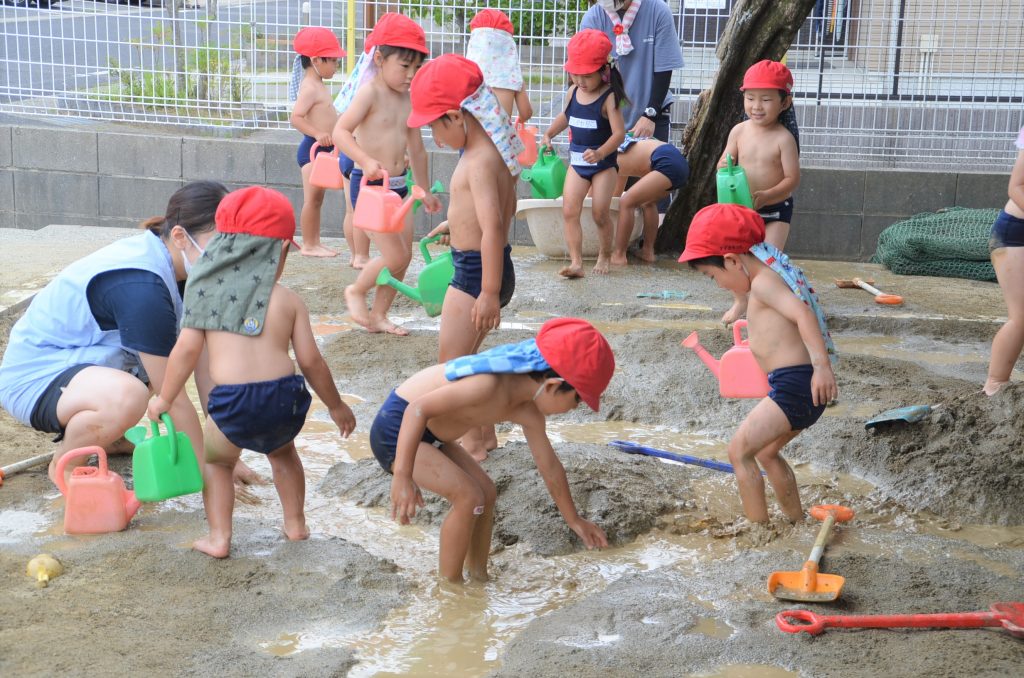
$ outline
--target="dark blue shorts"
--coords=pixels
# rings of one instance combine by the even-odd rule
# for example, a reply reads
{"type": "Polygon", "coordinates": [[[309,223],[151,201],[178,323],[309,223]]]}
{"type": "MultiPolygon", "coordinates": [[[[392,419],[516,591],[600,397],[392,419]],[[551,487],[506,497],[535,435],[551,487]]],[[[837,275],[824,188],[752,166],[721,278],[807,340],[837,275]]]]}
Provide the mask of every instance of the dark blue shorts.
{"type": "MultiPolygon", "coordinates": [[[[617,153],[612,152],[608,157],[603,159],[595,165],[579,164],[571,164],[572,169],[576,172],[576,174],[587,181],[591,181],[594,176],[610,168],[617,168],[617,153]]],[[[574,155],[581,154],[590,147],[584,146],[576,146],[570,143],[570,157],[572,161],[574,155]]]]}
{"type": "MultiPolygon", "coordinates": [[[[474,250],[460,250],[451,248],[454,271],[450,286],[462,291],[475,298],[480,295],[482,280],[482,261],[481,252],[474,250]]],[[[502,278],[499,296],[500,307],[504,308],[510,302],[514,292],[516,284],[514,265],[511,258],[511,245],[506,245],[504,249],[502,278]]]]}
{"type": "Polygon", "coordinates": [[[794,201],[792,196],[783,201],[772,205],[764,206],[757,211],[766,223],[777,221],[784,222],[788,224],[792,223],[792,218],[794,207],[794,201]]]}
{"type": "Polygon", "coordinates": [[[1006,247],[1024,247],[1024,220],[1009,214],[1003,209],[997,217],[992,226],[989,241],[989,251],[1006,247]]]}
{"type": "MultiPolygon", "coordinates": [[[[351,171],[350,178],[350,201],[353,208],[355,207],[361,186],[362,179],[364,174],[361,169],[356,168],[351,171]]],[[[403,199],[408,195],[408,189],[405,184],[406,180],[404,174],[400,177],[402,182],[399,188],[397,178],[391,178],[391,190],[397,194],[403,199]]],[[[383,185],[383,179],[367,181],[367,186],[379,186],[383,185]]]]}
{"type": "Polygon", "coordinates": [[[659,172],[668,178],[672,184],[670,190],[677,190],[686,184],[689,174],[689,167],[686,159],[678,149],[671,144],[666,143],[656,148],[650,157],[651,170],[659,172]]]}
{"type": "Polygon", "coordinates": [[[339,150],[338,154],[339,160],[339,167],[343,176],[349,180],[354,169],[355,165],[353,160],[339,150]]]}
{"type": "MultiPolygon", "coordinates": [[[[393,389],[377,414],[370,429],[370,441],[371,449],[378,462],[385,471],[392,474],[392,467],[396,457],[398,437],[403,417],[409,403],[393,389]]],[[[442,447],[443,443],[426,428],[420,440],[438,448],[442,447]]]]}
{"type": "Polygon", "coordinates": [[[776,369],[767,375],[770,388],[768,397],[779,406],[787,418],[793,430],[800,430],[808,428],[816,422],[825,410],[825,404],[814,406],[811,388],[811,380],[814,368],[810,365],[799,365],[776,369]]]}
{"type": "MultiPolygon", "coordinates": [[[[298,147],[297,154],[297,161],[300,168],[310,163],[310,150],[317,142],[315,138],[305,134],[298,147]]],[[[326,147],[323,146],[317,147],[316,156],[323,152],[331,153],[334,149],[334,145],[326,147]]]]}
{"type": "Polygon", "coordinates": [[[305,379],[300,375],[290,375],[277,380],[233,385],[218,385],[211,390],[208,403],[208,414],[228,440],[237,447],[268,454],[291,442],[302,429],[312,399],[305,385],[305,379]]]}

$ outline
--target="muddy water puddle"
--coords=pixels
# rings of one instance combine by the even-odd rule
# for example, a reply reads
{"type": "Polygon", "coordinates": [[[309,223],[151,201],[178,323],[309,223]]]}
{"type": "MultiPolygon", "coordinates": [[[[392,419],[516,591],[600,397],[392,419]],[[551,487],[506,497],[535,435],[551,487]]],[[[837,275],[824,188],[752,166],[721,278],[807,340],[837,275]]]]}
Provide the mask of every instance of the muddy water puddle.
{"type": "MultiPolygon", "coordinates": [[[[962,342],[951,342],[923,336],[897,336],[855,333],[835,334],[835,343],[840,354],[862,355],[914,363],[937,371],[958,374],[967,369],[985,370],[989,361],[991,344],[987,342],[968,341],[962,342]]],[[[1024,372],[1014,370],[1014,380],[1024,379],[1024,372]]]]}

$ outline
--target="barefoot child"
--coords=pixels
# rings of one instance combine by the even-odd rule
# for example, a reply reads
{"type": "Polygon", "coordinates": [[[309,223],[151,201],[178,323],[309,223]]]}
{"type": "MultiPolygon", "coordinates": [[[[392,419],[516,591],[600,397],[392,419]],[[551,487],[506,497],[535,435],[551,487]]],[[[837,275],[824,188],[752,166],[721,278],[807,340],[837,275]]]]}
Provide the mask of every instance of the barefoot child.
{"type": "MultiPolygon", "coordinates": [[[[356,163],[350,179],[351,204],[355,207],[364,173],[369,185],[381,185],[386,174],[390,189],[404,198],[406,194],[406,153],[411,161],[414,178],[420,187],[429,187],[426,155],[419,129],[407,127],[406,122],[410,112],[409,87],[412,79],[428,53],[423,29],[409,18],[396,13],[385,13],[366,40],[374,52],[372,57],[376,72],[374,77],[361,86],[335,126],[333,137],[340,150],[356,163]]],[[[372,309],[367,308],[366,295],[375,287],[378,274],[385,267],[399,280],[403,280],[411,257],[413,228],[411,215],[401,233],[372,233],[371,237],[380,254],[364,266],[356,281],[345,289],[345,300],[353,320],[373,332],[385,332],[402,336],[409,334],[406,330],[390,321],[387,315],[396,293],[395,289],[386,285],[377,287],[372,309]]],[[[440,201],[425,188],[424,206],[428,212],[440,211],[440,201]]]]}
{"type": "Polygon", "coordinates": [[[779,452],[788,442],[819,419],[827,403],[839,395],[831,365],[835,351],[814,291],[801,270],[789,263],[788,257],[766,241],[763,218],[751,209],[734,204],[714,204],[700,210],[691,222],[684,252],[679,259],[736,295],[749,296],[749,345],[760,366],[767,374],[771,392],[751,410],[729,443],[729,457],[734,467],[744,512],[751,522],[768,522],[764,485],[757,463],[763,467],[785,515],[794,522],[804,518],[794,474],[779,452]]]}
{"type": "MultiPolygon", "coordinates": [[[[294,49],[298,54],[296,66],[303,69],[290,120],[292,126],[305,135],[298,148],[297,159],[301,171],[303,187],[303,205],[300,215],[302,238],[301,255],[323,257],[338,256],[336,252],[320,243],[321,211],[326,189],[309,184],[312,167],[310,153],[314,144],[320,144],[316,153],[334,151],[331,134],[337,119],[330,94],[323,80],[332,78],[338,69],[339,59],[346,54],[332,31],[321,27],[307,27],[298,31],[294,39],[294,49]]],[[[293,74],[293,92],[296,78],[297,72],[293,74]]]]}
{"type": "Polygon", "coordinates": [[[375,419],[370,432],[371,448],[380,465],[394,476],[391,489],[392,517],[406,525],[423,504],[420,486],[447,498],[452,506],[440,529],[439,575],[451,581],[462,582],[464,566],[473,580],[486,580],[496,493],[494,482],[456,441],[470,427],[509,421],[521,426],[539,471],[562,517],[588,548],[608,546],[604,531],[577,513],[563,467],[554,452],[545,430],[546,417],[575,409],[582,400],[595,411],[614,370],[614,356],[605,338],[585,320],[558,317],[545,323],[535,339],[505,345],[420,370],[391,392],[375,419]]]}
{"type": "Polygon", "coordinates": [[[542,139],[543,145],[550,146],[551,139],[569,127],[571,132],[570,149],[571,168],[566,177],[563,194],[564,233],[571,263],[558,273],[566,278],[580,278],[584,276],[582,260],[582,229],[580,218],[585,198],[589,192],[592,198],[591,210],[600,240],[600,249],[594,273],[607,274],[612,250],[613,227],[610,216],[610,204],[617,178],[616,150],[625,138],[625,126],[620,106],[627,101],[618,69],[609,61],[612,45],[603,31],[588,29],[576,33],[570,41],[567,50],[569,56],[563,68],[570,74],[573,85],[567,93],[564,110],[555,117],[542,139]]]}
{"type": "Polygon", "coordinates": [[[983,392],[990,396],[995,394],[1007,384],[1024,345],[1024,127],[1017,138],[1018,155],[1011,174],[1008,189],[1009,199],[992,227],[989,245],[991,259],[1008,311],[1008,319],[994,337],[988,375],[983,392]]]}
{"type": "Polygon", "coordinates": [[[210,240],[190,276],[185,292],[183,328],[168,359],[166,377],[159,394],[150,401],[147,414],[155,421],[183,389],[205,346],[208,352],[210,376],[216,385],[210,393],[205,433],[204,501],[210,533],[193,544],[197,550],[220,559],[229,556],[234,498],[232,472],[243,448],[267,454],[284,512],[284,534],[292,541],[308,537],[304,516],[304,472],[293,441],[302,428],[311,399],[302,376],[296,375],[288,344],[294,349],[296,361],[345,438],[355,428],[355,418],[341,398],[315,342],[306,308],[298,294],[278,284],[294,229],[293,209],[285,196],[271,189],[255,186],[232,192],[221,201],[216,213],[217,236],[210,240]]]}
{"type": "Polygon", "coordinates": [[[655,262],[654,246],[659,224],[658,202],[669,196],[670,192],[681,188],[688,180],[689,168],[686,158],[674,145],[655,138],[638,139],[630,136],[619,146],[617,159],[618,167],[619,218],[616,226],[614,250],[611,259],[611,265],[624,266],[628,263],[626,253],[634,225],[634,209],[641,208],[644,217],[643,246],[637,256],[645,262],[655,262]],[[640,178],[627,191],[621,192],[629,177],[640,178]]]}
{"type": "MultiPolygon", "coordinates": [[[[431,61],[416,75],[411,86],[412,112],[408,119],[409,128],[417,128],[429,123],[436,145],[463,151],[451,179],[447,222],[455,271],[443,303],[439,341],[439,361],[443,362],[476,352],[489,331],[499,326],[501,309],[511,300],[515,287],[515,275],[508,238],[512,215],[508,210],[496,211],[494,205],[515,205],[515,180],[521,170],[517,158],[523,147],[494,93],[484,82],[483,74],[475,62],[450,53],[431,61]]],[[[463,447],[480,462],[498,445],[492,426],[484,430],[471,429],[462,440],[463,447]]]]}
{"type": "MultiPolygon", "coordinates": [[[[729,154],[745,171],[755,208],[767,224],[765,241],[784,251],[790,228],[794,203],[792,196],[800,181],[799,153],[796,137],[780,121],[780,115],[792,106],[791,90],[793,85],[792,74],[783,63],[763,60],[752,66],[746,71],[741,89],[744,100],[744,111],[749,118],[732,128],[719,164],[720,168],[726,166],[729,154]]],[[[733,305],[721,319],[728,326],[743,316],[746,310],[746,298],[736,297],[733,305]]]]}

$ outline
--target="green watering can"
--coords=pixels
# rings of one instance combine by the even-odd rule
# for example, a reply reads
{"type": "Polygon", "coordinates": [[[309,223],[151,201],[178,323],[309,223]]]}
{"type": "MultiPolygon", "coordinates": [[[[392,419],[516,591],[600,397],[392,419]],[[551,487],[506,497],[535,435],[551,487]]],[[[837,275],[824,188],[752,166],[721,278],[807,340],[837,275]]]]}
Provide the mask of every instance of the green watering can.
{"type": "Polygon", "coordinates": [[[536,163],[530,168],[522,171],[521,178],[532,186],[532,198],[555,199],[562,196],[567,168],[561,159],[550,146],[542,146],[536,163]]]}
{"type": "Polygon", "coordinates": [[[717,173],[717,195],[718,203],[727,204],[737,204],[753,209],[753,202],[745,173],[741,166],[733,164],[732,156],[727,154],[727,166],[719,169],[717,173]]]}
{"type": "MultiPolygon", "coordinates": [[[[444,191],[444,184],[439,180],[435,180],[429,191],[434,194],[440,193],[444,191]]],[[[406,188],[411,191],[412,188],[415,184],[411,170],[406,172],[406,188]]],[[[412,209],[414,215],[422,203],[422,200],[415,200],[412,209]]]]}
{"type": "Polygon", "coordinates": [[[125,437],[135,445],[132,463],[135,495],[141,501],[152,502],[201,491],[203,487],[202,475],[190,441],[184,432],[176,432],[169,414],[165,413],[160,416],[167,430],[167,435],[160,435],[157,421],[151,422],[153,436],[146,438],[146,426],[136,426],[125,432],[125,437]]]}
{"type": "Polygon", "coordinates": [[[442,235],[438,235],[423,239],[418,243],[426,265],[420,273],[417,282],[417,286],[414,288],[401,281],[394,278],[386,267],[382,269],[376,280],[376,285],[389,285],[415,301],[421,303],[429,316],[434,317],[440,314],[446,292],[454,274],[454,268],[450,250],[432,258],[426,245],[439,241],[442,235]]]}

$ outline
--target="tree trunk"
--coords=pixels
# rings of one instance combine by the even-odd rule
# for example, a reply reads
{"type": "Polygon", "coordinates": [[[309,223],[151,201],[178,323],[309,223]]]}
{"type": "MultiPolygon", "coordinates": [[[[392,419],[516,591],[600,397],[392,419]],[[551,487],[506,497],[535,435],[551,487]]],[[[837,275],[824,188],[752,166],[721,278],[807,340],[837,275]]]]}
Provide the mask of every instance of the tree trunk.
{"type": "Polygon", "coordinates": [[[724,148],[731,128],[741,120],[743,109],[739,91],[745,71],[753,64],[764,59],[780,60],[789,48],[795,35],[815,5],[815,0],[737,0],[716,50],[720,66],[711,88],[701,93],[691,115],[684,138],[684,145],[690,169],[690,177],[686,186],[669,208],[656,242],[658,252],[677,252],[683,249],[690,221],[697,210],[716,201],[716,180],[717,164],[724,148]]]}

